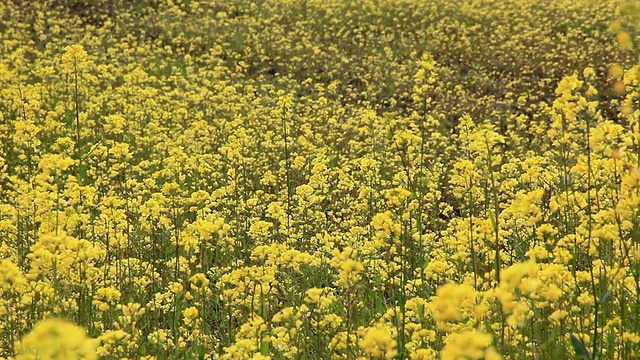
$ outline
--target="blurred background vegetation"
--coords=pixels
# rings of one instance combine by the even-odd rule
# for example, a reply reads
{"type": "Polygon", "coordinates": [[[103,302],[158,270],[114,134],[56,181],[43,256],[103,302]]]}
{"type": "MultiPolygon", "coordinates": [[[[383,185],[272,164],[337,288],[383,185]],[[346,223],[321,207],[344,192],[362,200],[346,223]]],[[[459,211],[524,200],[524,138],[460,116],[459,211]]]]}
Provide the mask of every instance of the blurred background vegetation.
{"type": "MultiPolygon", "coordinates": [[[[442,113],[451,127],[464,112],[476,119],[489,119],[504,127],[511,115],[526,114],[534,122],[540,101],[550,102],[557,83],[564,76],[592,66],[599,76],[594,85],[600,89],[610,88],[606,69],[615,62],[627,67],[636,60],[635,50],[621,51],[614,42],[615,34],[606,30],[615,18],[616,1],[535,1],[523,2],[515,0],[459,1],[390,1],[367,2],[298,0],[292,1],[214,1],[200,3],[195,1],[117,0],[12,1],[15,6],[4,8],[3,19],[16,19],[30,30],[31,38],[19,40],[32,42],[34,49],[46,49],[53,36],[47,36],[58,23],[78,25],[54,30],[69,40],[87,36],[107,26],[133,45],[145,43],[160,48],[170,47],[172,54],[171,64],[163,70],[184,67],[185,55],[200,67],[226,65],[233,72],[237,66],[242,67],[243,81],[268,82],[296,82],[302,85],[298,90],[312,96],[317,85],[337,84],[342,102],[367,104],[382,112],[395,111],[409,113],[416,108],[410,96],[415,60],[427,51],[438,64],[438,84],[432,95],[431,112],[442,113]]],[[[604,107],[610,106],[609,99],[617,95],[605,90],[600,95],[604,107]]],[[[615,118],[617,109],[603,108],[607,115],[615,118]]],[[[158,52],[158,62],[167,63],[164,52],[158,52]]],[[[95,44],[106,49],[110,44],[95,44]]]]}

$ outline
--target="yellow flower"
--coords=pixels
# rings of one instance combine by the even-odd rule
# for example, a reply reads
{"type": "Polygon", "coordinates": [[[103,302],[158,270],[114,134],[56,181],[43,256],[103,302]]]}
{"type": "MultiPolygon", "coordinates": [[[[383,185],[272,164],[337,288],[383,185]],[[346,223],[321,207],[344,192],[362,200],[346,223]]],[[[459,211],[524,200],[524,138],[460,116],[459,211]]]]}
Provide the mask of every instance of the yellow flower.
{"type": "Polygon", "coordinates": [[[624,73],[624,69],[621,65],[616,63],[611,65],[608,70],[610,77],[616,79],[621,78],[624,73]]]}
{"type": "Polygon", "coordinates": [[[97,350],[100,355],[107,355],[114,351],[120,351],[127,346],[131,338],[131,334],[130,334],[123,330],[108,330],[98,337],[102,345],[97,350]]]}
{"type": "Polygon", "coordinates": [[[185,324],[190,325],[193,323],[194,319],[197,319],[198,315],[198,309],[194,307],[190,307],[184,310],[183,311],[183,316],[185,324]]]}
{"type": "Polygon", "coordinates": [[[340,278],[337,282],[342,286],[347,287],[347,288],[352,286],[360,280],[361,278],[359,274],[364,268],[363,264],[357,260],[351,259],[346,259],[340,266],[340,278]]]}
{"type": "Polygon", "coordinates": [[[5,293],[11,291],[15,291],[19,293],[23,293],[27,290],[28,282],[24,275],[18,266],[9,259],[3,259],[0,263],[0,290],[5,293]]]}
{"type": "Polygon", "coordinates": [[[533,264],[529,262],[525,262],[516,264],[515,264],[503,270],[500,274],[500,287],[511,290],[517,288],[520,284],[522,278],[529,273],[533,266],[533,264]]]}
{"type": "Polygon", "coordinates": [[[102,310],[108,310],[112,306],[119,300],[121,296],[121,292],[113,286],[111,286],[104,288],[100,288],[96,291],[96,295],[92,303],[102,310]]]}
{"type": "Polygon", "coordinates": [[[550,320],[555,323],[558,323],[567,316],[568,316],[568,312],[564,310],[557,310],[553,312],[549,317],[550,320]]]}
{"type": "Polygon", "coordinates": [[[84,329],[64,319],[47,319],[36,324],[30,333],[23,338],[17,345],[17,353],[16,360],[45,359],[50,360],[93,359],[97,359],[96,349],[98,345],[98,341],[88,337],[84,329]]]}
{"type": "Polygon", "coordinates": [[[622,31],[623,32],[619,32],[616,36],[616,38],[621,48],[625,50],[632,50],[634,46],[632,37],[629,33],[622,31]]]}
{"type": "Polygon", "coordinates": [[[471,317],[475,312],[477,293],[472,286],[465,284],[448,283],[438,288],[428,307],[437,323],[437,327],[442,330],[449,331],[453,329],[449,322],[461,322],[471,317]]]}
{"type": "Polygon", "coordinates": [[[556,301],[560,299],[560,298],[563,294],[562,290],[556,285],[554,284],[550,284],[547,289],[546,291],[542,292],[543,297],[547,300],[552,301],[556,301]]]}
{"type": "Polygon", "coordinates": [[[209,239],[213,233],[218,233],[223,227],[224,223],[224,219],[220,218],[215,219],[213,218],[206,218],[208,219],[198,220],[189,226],[194,230],[197,231],[203,239],[209,239]]]}
{"type": "Polygon", "coordinates": [[[453,360],[468,359],[472,360],[487,359],[502,359],[491,345],[492,341],[492,336],[489,334],[480,332],[476,330],[466,331],[466,332],[450,334],[445,340],[445,345],[441,352],[441,360],[453,360]]]}
{"type": "Polygon", "coordinates": [[[210,282],[206,275],[202,273],[198,273],[190,277],[191,289],[199,291],[207,290],[206,289],[210,282]]]}
{"type": "Polygon", "coordinates": [[[319,288],[311,288],[306,291],[307,298],[306,296],[305,300],[306,302],[311,303],[316,303],[320,302],[320,296],[322,295],[323,289],[319,288]]]}
{"type": "Polygon", "coordinates": [[[393,337],[391,330],[384,325],[380,324],[367,329],[363,337],[359,341],[359,345],[364,348],[368,355],[376,359],[393,359],[397,354],[396,348],[397,342],[393,337]]]}

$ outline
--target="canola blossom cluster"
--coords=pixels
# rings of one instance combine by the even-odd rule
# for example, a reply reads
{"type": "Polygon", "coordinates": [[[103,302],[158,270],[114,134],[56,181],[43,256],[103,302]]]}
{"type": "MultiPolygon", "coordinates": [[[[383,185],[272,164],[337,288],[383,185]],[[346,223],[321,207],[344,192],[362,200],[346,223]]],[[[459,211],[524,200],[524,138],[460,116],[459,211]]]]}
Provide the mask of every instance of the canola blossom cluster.
{"type": "Polygon", "coordinates": [[[469,359],[640,359],[640,102],[640,3],[611,0],[432,0],[196,0],[28,1],[0,1],[0,359],[469,359]]]}

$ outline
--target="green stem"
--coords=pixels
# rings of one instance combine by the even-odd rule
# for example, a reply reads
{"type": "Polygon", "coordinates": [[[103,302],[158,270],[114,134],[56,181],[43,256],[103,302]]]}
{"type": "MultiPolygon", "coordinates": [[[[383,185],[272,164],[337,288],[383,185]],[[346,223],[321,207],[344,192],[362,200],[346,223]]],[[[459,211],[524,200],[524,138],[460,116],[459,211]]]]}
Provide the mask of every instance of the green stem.
{"type": "Polygon", "coordinates": [[[586,120],[586,130],[585,134],[586,138],[587,160],[587,207],[588,221],[587,225],[588,233],[588,241],[587,258],[591,283],[591,289],[594,300],[594,333],[592,341],[592,355],[595,359],[598,350],[597,348],[598,344],[597,341],[599,334],[598,332],[599,310],[600,301],[597,295],[597,290],[595,277],[593,269],[593,265],[590,250],[593,244],[592,230],[593,224],[592,209],[591,186],[591,171],[592,167],[591,162],[591,150],[589,141],[590,135],[590,123],[588,117],[586,120]]]}
{"type": "Polygon", "coordinates": [[[495,179],[493,169],[493,163],[492,159],[491,150],[489,147],[489,141],[485,133],[485,141],[487,145],[487,157],[491,186],[491,190],[493,198],[493,210],[492,221],[494,229],[495,238],[494,239],[495,257],[494,261],[495,273],[495,279],[496,287],[500,280],[501,263],[500,250],[499,227],[499,205],[498,196],[495,183],[495,179]]]}
{"type": "Polygon", "coordinates": [[[286,112],[282,117],[284,147],[286,178],[287,202],[287,238],[289,237],[291,230],[291,225],[292,193],[291,189],[290,168],[289,156],[288,141],[287,127],[286,120],[286,112]]]}

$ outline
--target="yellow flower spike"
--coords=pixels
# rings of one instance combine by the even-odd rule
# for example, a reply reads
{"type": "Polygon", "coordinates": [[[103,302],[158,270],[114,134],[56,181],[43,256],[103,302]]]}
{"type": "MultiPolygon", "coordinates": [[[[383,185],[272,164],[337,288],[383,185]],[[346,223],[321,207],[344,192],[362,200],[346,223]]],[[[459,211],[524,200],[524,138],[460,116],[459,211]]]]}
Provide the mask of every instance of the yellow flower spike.
{"type": "Polygon", "coordinates": [[[87,53],[81,45],[73,45],[71,46],[67,46],[63,55],[62,56],[62,61],[63,67],[65,71],[71,73],[86,69],[88,65],[88,58],[87,53]]]}

